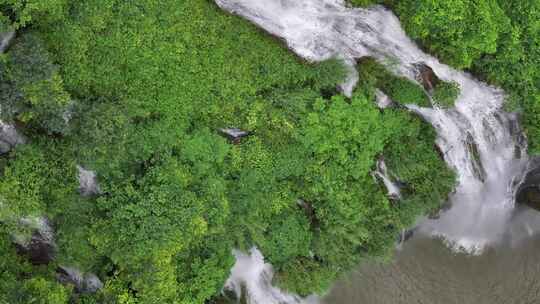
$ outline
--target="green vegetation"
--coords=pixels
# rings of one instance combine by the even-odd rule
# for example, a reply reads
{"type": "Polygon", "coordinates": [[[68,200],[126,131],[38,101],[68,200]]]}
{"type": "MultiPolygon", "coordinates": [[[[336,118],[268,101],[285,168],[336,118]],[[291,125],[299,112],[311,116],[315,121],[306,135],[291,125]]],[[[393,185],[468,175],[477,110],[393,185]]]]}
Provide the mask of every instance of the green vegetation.
{"type": "Polygon", "coordinates": [[[360,85],[364,87],[368,90],[373,87],[378,88],[391,98],[392,100],[402,104],[416,104],[425,107],[430,107],[431,103],[428,96],[422,87],[418,84],[404,77],[399,77],[390,72],[386,67],[372,59],[363,59],[358,67],[360,75],[360,85]]]}
{"type": "MultiPolygon", "coordinates": [[[[0,251],[5,258],[0,264],[0,303],[205,303],[216,299],[234,261],[231,250],[258,246],[275,267],[278,285],[303,295],[326,290],[333,280],[364,258],[389,256],[399,230],[411,225],[417,216],[436,210],[454,185],[454,177],[434,148],[434,130],[414,115],[399,109],[378,110],[373,102],[376,87],[400,103],[430,104],[421,86],[393,75],[375,61],[365,60],[360,67],[361,83],[349,100],[335,90],[346,74],[338,59],[314,65],[302,62],[277,42],[240,18],[223,13],[209,0],[126,1],[0,0],[0,20],[19,29],[19,34],[8,53],[0,56],[1,119],[15,123],[29,138],[29,143],[0,158],[0,251]],[[58,256],[49,266],[34,266],[16,253],[10,237],[22,216],[48,216],[54,225],[58,256]],[[57,284],[54,273],[57,265],[71,265],[100,276],[105,287],[96,294],[78,296],[73,287],[57,284]],[[404,183],[403,201],[389,201],[384,187],[370,175],[378,158],[383,156],[390,170],[404,183]],[[82,198],[77,191],[77,164],[96,171],[103,195],[82,198]],[[220,136],[218,130],[227,126],[249,130],[251,135],[235,145],[220,136]]],[[[396,9],[410,34],[428,49],[458,67],[466,67],[505,87],[523,109],[530,141],[537,134],[538,69],[531,64],[538,61],[538,4],[526,1],[510,4],[487,1],[424,1],[386,2],[396,9]]],[[[431,94],[441,106],[450,106],[458,93],[454,84],[441,84],[431,94]]]]}
{"type": "Polygon", "coordinates": [[[425,0],[402,0],[398,1],[390,1],[391,5],[399,15],[406,31],[412,38],[418,40],[432,53],[438,54],[442,60],[459,68],[468,68],[476,60],[487,54],[494,54],[497,50],[497,43],[500,38],[500,33],[504,28],[504,12],[499,6],[496,0],[469,0],[447,1],[425,0]]]}
{"type": "Polygon", "coordinates": [[[0,262],[0,276],[2,280],[0,283],[0,303],[32,303],[49,304],[68,303],[71,288],[65,287],[55,281],[54,272],[52,268],[32,266],[22,258],[17,255],[6,230],[1,226],[2,235],[0,242],[0,254],[2,258],[0,262]],[[33,275],[29,276],[30,272],[33,275]]]}
{"type": "Polygon", "coordinates": [[[502,0],[467,0],[447,1],[425,0],[350,0],[353,5],[382,4],[392,9],[399,17],[408,35],[419,42],[422,46],[446,63],[461,69],[467,69],[492,84],[502,87],[508,95],[510,109],[523,113],[523,123],[529,142],[530,154],[540,154],[540,89],[540,70],[538,66],[540,59],[540,2],[536,0],[508,1],[502,0]]]}
{"type": "Polygon", "coordinates": [[[535,0],[513,1],[498,1],[494,0],[474,1],[464,0],[451,2],[424,0],[422,1],[394,1],[389,5],[395,9],[403,23],[408,34],[419,40],[431,51],[445,61],[459,68],[468,68],[489,82],[500,86],[505,90],[514,109],[523,112],[523,122],[529,143],[530,152],[535,154],[540,152],[540,119],[538,119],[540,111],[540,70],[537,65],[540,60],[540,2],[535,0]]]}
{"type": "Polygon", "coordinates": [[[63,89],[62,79],[58,72],[58,68],[50,61],[48,53],[40,39],[36,34],[30,33],[20,37],[15,43],[5,62],[0,62],[0,97],[3,101],[0,117],[3,121],[11,122],[17,120],[31,127],[39,127],[50,133],[65,133],[67,126],[66,117],[71,96],[63,89]]]}
{"type": "Polygon", "coordinates": [[[446,108],[453,107],[454,103],[458,96],[460,92],[459,86],[457,83],[449,82],[440,82],[435,88],[433,92],[433,99],[435,103],[442,107],[446,108]]]}

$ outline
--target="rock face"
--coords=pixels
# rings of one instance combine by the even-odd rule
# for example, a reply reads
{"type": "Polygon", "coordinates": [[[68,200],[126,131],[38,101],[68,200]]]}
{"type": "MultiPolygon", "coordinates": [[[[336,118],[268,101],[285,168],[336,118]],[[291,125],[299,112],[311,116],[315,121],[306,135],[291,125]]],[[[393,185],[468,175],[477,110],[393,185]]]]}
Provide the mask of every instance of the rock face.
{"type": "Polygon", "coordinates": [[[242,130],[237,128],[223,128],[219,130],[222,135],[228,138],[231,142],[235,144],[239,144],[241,139],[251,134],[247,131],[242,130]]]}
{"type": "Polygon", "coordinates": [[[9,32],[1,33],[0,34],[0,53],[2,53],[6,51],[9,46],[10,43],[15,36],[15,31],[7,31],[9,32]]]}
{"type": "Polygon", "coordinates": [[[80,166],[77,166],[78,171],[79,183],[79,191],[82,196],[90,196],[97,195],[101,193],[97,180],[96,172],[88,170],[80,166]]]}
{"type": "Polygon", "coordinates": [[[103,284],[99,278],[95,274],[89,273],[84,274],[83,272],[76,268],[64,266],[59,266],[57,269],[57,280],[61,283],[65,285],[70,284],[74,286],[76,292],[81,293],[95,293],[103,287],[103,284]]]}
{"type": "Polygon", "coordinates": [[[14,126],[4,123],[0,120],[0,155],[7,153],[13,149],[17,145],[26,143],[26,138],[19,133],[14,126]]]}
{"type": "Polygon", "coordinates": [[[417,63],[419,64],[415,64],[416,70],[417,68],[417,73],[416,77],[419,82],[423,85],[424,89],[428,91],[432,91],[437,85],[440,81],[431,67],[430,67],[424,63],[417,63]]]}
{"type": "Polygon", "coordinates": [[[44,217],[37,218],[24,218],[20,221],[22,225],[32,230],[30,237],[19,236],[15,235],[13,239],[19,254],[27,256],[30,262],[35,265],[44,265],[50,263],[55,257],[57,247],[54,241],[54,232],[48,220],[44,217]]]}
{"type": "Polygon", "coordinates": [[[540,211],[540,156],[530,161],[529,165],[529,169],[522,183],[519,187],[516,193],[516,203],[523,204],[540,211]]]}

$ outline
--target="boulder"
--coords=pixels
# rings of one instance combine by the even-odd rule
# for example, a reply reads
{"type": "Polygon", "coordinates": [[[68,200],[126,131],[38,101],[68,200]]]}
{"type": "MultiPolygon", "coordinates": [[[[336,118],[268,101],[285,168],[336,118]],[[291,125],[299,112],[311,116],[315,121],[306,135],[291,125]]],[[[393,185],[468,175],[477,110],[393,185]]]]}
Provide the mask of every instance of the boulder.
{"type": "Polygon", "coordinates": [[[233,143],[235,144],[239,144],[241,139],[250,135],[251,134],[247,131],[242,130],[237,128],[223,128],[219,130],[220,134],[221,134],[227,138],[233,143]]]}
{"type": "Polygon", "coordinates": [[[63,284],[66,285],[70,284],[74,286],[75,290],[79,292],[82,290],[84,281],[83,274],[80,270],[72,267],[63,266],[59,266],[56,271],[56,276],[58,281],[63,284]]]}
{"type": "Polygon", "coordinates": [[[26,143],[26,138],[19,133],[13,125],[7,124],[0,121],[0,155],[7,153],[13,149],[17,145],[26,143]]]}
{"type": "Polygon", "coordinates": [[[18,253],[27,257],[32,264],[37,265],[45,265],[54,260],[57,248],[54,239],[54,232],[48,220],[44,217],[40,217],[38,218],[23,218],[21,221],[21,225],[31,230],[31,234],[28,238],[22,235],[14,235],[13,238],[18,253]]]}
{"type": "Polygon", "coordinates": [[[94,293],[98,291],[103,288],[103,284],[99,278],[95,274],[91,273],[84,273],[78,269],[73,267],[63,266],[59,266],[56,271],[57,279],[59,282],[65,285],[73,285],[76,292],[81,293],[94,293]]]}
{"type": "Polygon", "coordinates": [[[84,278],[84,285],[83,292],[86,293],[94,293],[98,291],[103,288],[103,284],[101,280],[94,274],[90,273],[87,273],[84,278]]]}
{"type": "Polygon", "coordinates": [[[12,30],[4,33],[0,33],[0,54],[6,51],[14,37],[15,37],[15,31],[12,30]]]}
{"type": "Polygon", "coordinates": [[[425,90],[430,91],[432,91],[437,85],[440,81],[431,67],[424,63],[417,63],[419,64],[415,64],[416,72],[416,76],[417,80],[421,83],[425,90]]]}
{"type": "Polygon", "coordinates": [[[79,187],[79,193],[83,196],[91,196],[100,194],[101,192],[99,185],[97,181],[97,177],[95,172],[84,168],[81,166],[77,166],[78,171],[79,187]]]}
{"type": "Polygon", "coordinates": [[[0,155],[5,154],[11,151],[12,147],[10,144],[4,141],[0,140],[0,155]]]}
{"type": "Polygon", "coordinates": [[[516,203],[528,206],[539,211],[540,211],[540,157],[538,157],[533,159],[529,162],[528,169],[526,174],[516,193],[516,203]]]}

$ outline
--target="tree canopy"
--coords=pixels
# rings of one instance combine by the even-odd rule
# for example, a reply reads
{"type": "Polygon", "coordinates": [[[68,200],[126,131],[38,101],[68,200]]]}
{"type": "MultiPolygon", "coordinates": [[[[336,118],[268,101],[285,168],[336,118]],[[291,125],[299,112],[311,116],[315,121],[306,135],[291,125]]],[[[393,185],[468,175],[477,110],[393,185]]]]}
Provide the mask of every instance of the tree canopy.
{"type": "MultiPolygon", "coordinates": [[[[359,85],[350,99],[336,90],[347,71],[337,58],[317,64],[306,63],[289,52],[284,45],[241,18],[221,12],[211,0],[122,1],[0,0],[0,22],[19,31],[9,50],[0,56],[0,119],[13,124],[30,139],[0,158],[0,253],[0,303],[209,303],[216,301],[233,264],[232,250],[258,246],[275,268],[277,285],[302,295],[326,291],[334,280],[364,258],[390,256],[398,233],[413,224],[416,218],[438,209],[454,186],[455,178],[434,147],[435,131],[418,117],[398,107],[378,110],[374,99],[378,88],[400,103],[429,102],[421,87],[390,73],[372,61],[363,61],[359,85]],[[55,261],[38,267],[17,253],[11,239],[22,217],[45,216],[53,223],[58,251],[55,261]],[[81,294],[71,285],[58,284],[55,272],[58,265],[68,265],[97,274],[105,286],[95,294],[81,294]],[[370,174],[381,157],[403,185],[403,200],[391,200],[382,184],[370,174]],[[77,164],[96,172],[101,194],[83,197],[78,193],[77,164]],[[219,134],[221,128],[238,128],[250,134],[235,143],[219,134]]],[[[395,0],[384,3],[396,11],[411,36],[444,61],[461,68],[467,68],[495,84],[503,86],[522,109],[533,149],[537,149],[538,70],[534,65],[538,57],[538,6],[535,1],[506,2],[461,0],[457,2],[395,0]]],[[[457,91],[448,83],[433,98],[450,107],[457,91]]],[[[352,1],[364,5],[374,1],[352,1]]]]}

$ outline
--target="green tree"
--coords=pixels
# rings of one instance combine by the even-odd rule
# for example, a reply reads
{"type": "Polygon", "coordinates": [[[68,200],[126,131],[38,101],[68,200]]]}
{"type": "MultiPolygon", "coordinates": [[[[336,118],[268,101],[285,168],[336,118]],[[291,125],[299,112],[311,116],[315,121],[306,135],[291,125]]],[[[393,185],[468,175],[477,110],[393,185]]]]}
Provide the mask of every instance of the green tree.
{"type": "Polygon", "coordinates": [[[36,34],[29,33],[23,35],[16,40],[5,61],[0,63],[0,97],[3,101],[0,118],[5,121],[18,120],[25,123],[45,129],[48,133],[66,133],[70,114],[69,105],[71,101],[69,94],[64,89],[62,79],[58,72],[58,67],[51,62],[48,52],[36,34]]]}
{"type": "Polygon", "coordinates": [[[479,59],[482,55],[495,53],[497,49],[497,42],[506,22],[506,17],[496,0],[481,0],[477,1],[469,0],[447,1],[425,0],[403,0],[399,1],[391,1],[391,5],[395,8],[402,21],[406,31],[414,39],[418,40],[432,52],[438,54],[442,60],[459,68],[467,68],[471,66],[474,60],[479,59]]]}

